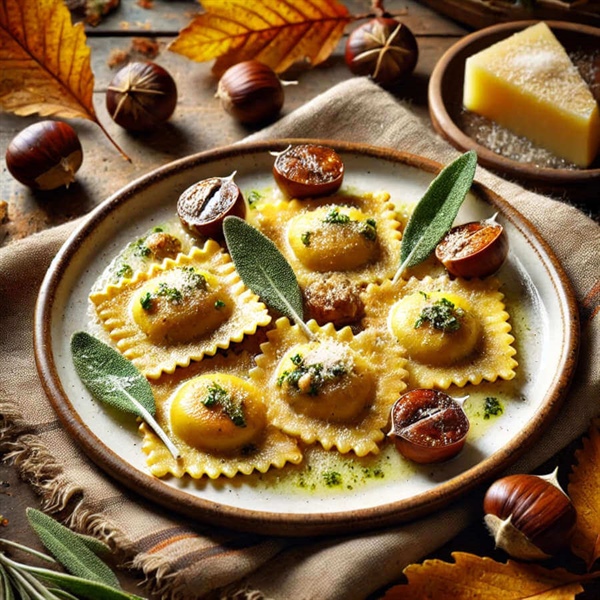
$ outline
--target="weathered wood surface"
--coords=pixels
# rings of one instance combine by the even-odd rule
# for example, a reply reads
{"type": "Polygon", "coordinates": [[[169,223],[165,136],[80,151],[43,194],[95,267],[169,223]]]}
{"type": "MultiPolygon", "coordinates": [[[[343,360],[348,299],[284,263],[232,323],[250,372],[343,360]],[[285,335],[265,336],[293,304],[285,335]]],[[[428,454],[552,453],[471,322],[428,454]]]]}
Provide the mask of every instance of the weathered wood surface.
{"type": "MultiPolygon", "coordinates": [[[[194,0],[155,0],[151,9],[144,9],[134,0],[122,0],[120,7],[96,27],[87,29],[95,80],[95,106],[100,120],[132,159],[131,163],[125,162],[95,124],[80,120],[71,122],[80,135],[85,156],[75,184],[69,188],[47,193],[34,193],[14,180],[6,170],[4,155],[8,142],[24,127],[40,119],[0,113],[0,245],[8,245],[18,239],[84,214],[127,184],[157,167],[180,157],[239,141],[252,130],[239,125],[222,110],[214,96],[217,82],[211,73],[211,63],[195,63],[165,50],[168,43],[200,8],[194,0]],[[160,52],[155,60],[169,70],[179,86],[179,102],[173,118],[161,128],[145,134],[129,134],[114,124],[107,114],[104,104],[105,89],[114,73],[109,66],[112,51],[129,49],[133,38],[144,36],[158,41],[160,52]]],[[[402,12],[404,21],[416,35],[420,50],[419,63],[409,83],[396,95],[410,101],[420,114],[427,116],[427,85],[432,69],[447,48],[470,30],[436,13],[422,3],[412,1],[386,0],[387,10],[402,12]]],[[[39,506],[39,501],[27,485],[18,478],[15,467],[0,464],[0,514],[8,519],[8,525],[0,528],[0,536],[39,548],[38,542],[27,526],[24,513],[27,506],[39,506]]],[[[352,76],[343,60],[343,40],[331,58],[319,68],[293,73],[300,85],[287,87],[283,114],[287,114],[337,83],[352,76]]],[[[493,545],[482,525],[477,524],[435,555],[450,561],[450,552],[464,550],[491,556],[493,545]]],[[[344,0],[354,14],[369,13],[370,0],[344,0]]],[[[135,593],[142,578],[122,571],[121,576],[127,589],[135,593]]],[[[580,598],[595,598],[596,589],[580,598]]]]}

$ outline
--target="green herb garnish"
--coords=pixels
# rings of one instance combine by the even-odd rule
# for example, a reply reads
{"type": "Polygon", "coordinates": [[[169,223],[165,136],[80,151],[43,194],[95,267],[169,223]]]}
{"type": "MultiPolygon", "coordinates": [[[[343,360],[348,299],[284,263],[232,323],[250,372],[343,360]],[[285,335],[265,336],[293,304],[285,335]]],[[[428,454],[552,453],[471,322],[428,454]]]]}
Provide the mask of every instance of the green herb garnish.
{"type": "Polygon", "coordinates": [[[328,471],[323,473],[323,477],[327,486],[329,487],[340,486],[342,483],[342,476],[339,472],[335,471],[328,471]]]}
{"type": "Polygon", "coordinates": [[[327,214],[323,220],[323,222],[327,224],[331,224],[344,225],[350,223],[351,220],[349,216],[345,214],[340,212],[338,208],[332,208],[327,214]]]}
{"type": "Polygon", "coordinates": [[[217,299],[214,304],[215,309],[219,310],[225,307],[226,305],[226,304],[223,300],[219,299],[217,299]]]}
{"type": "Polygon", "coordinates": [[[477,163],[477,154],[472,150],[465,153],[442,170],[431,183],[412,213],[402,237],[400,259],[401,263],[393,281],[399,280],[407,268],[415,266],[424,261],[434,250],[436,246],[450,228],[473,182],[477,163]]]}
{"type": "Polygon", "coordinates": [[[158,288],[154,294],[158,297],[163,297],[173,304],[177,304],[181,303],[183,299],[183,295],[181,291],[177,288],[168,286],[165,282],[160,282],[158,288]]]}
{"type": "Polygon", "coordinates": [[[428,306],[423,309],[414,326],[415,330],[425,323],[429,323],[432,328],[446,332],[450,332],[457,331],[461,325],[461,318],[466,314],[464,310],[445,298],[441,299],[428,306]]]}
{"type": "Polygon", "coordinates": [[[302,233],[300,239],[304,246],[309,247],[310,245],[310,240],[312,233],[311,231],[307,231],[302,233]]]}
{"type": "Polygon", "coordinates": [[[246,423],[242,403],[234,400],[229,392],[214,381],[208,389],[208,394],[202,401],[205,407],[209,407],[220,406],[223,411],[237,427],[246,427],[246,423]]]}
{"type": "Polygon", "coordinates": [[[133,274],[133,270],[131,266],[127,264],[122,264],[122,266],[118,269],[116,273],[117,277],[124,278],[131,278],[133,274]]]}
{"type": "Polygon", "coordinates": [[[259,231],[239,217],[229,216],[223,220],[223,229],[227,247],[238,272],[245,285],[262,299],[266,304],[294,321],[303,331],[308,338],[312,339],[314,335],[303,321],[304,310],[302,293],[293,270],[285,258],[274,243],[259,231]]]}
{"type": "Polygon", "coordinates": [[[503,408],[501,404],[496,397],[486,397],[484,401],[484,419],[488,420],[493,416],[500,416],[503,412],[503,408]]]}
{"type": "Polygon", "coordinates": [[[133,243],[134,254],[141,257],[146,257],[150,256],[151,252],[150,248],[146,244],[145,238],[141,238],[134,242],[133,243]]]}
{"type": "Polygon", "coordinates": [[[251,190],[247,195],[246,197],[248,204],[250,208],[254,208],[255,204],[263,198],[262,194],[256,190],[251,190]]]}
{"type": "Polygon", "coordinates": [[[179,452],[153,417],[156,408],[152,390],[147,380],[132,363],[111,347],[84,331],[78,331],[71,338],[71,353],[76,372],[85,386],[94,398],[121,411],[130,413],[140,417],[148,424],[163,442],[175,458],[179,458],[179,452]]]}
{"type": "Polygon", "coordinates": [[[296,368],[284,371],[279,377],[276,384],[280,387],[285,383],[294,390],[299,392],[306,393],[311,396],[318,395],[323,386],[328,382],[338,379],[347,373],[347,367],[340,361],[326,368],[320,363],[306,364],[304,359],[299,353],[289,358],[296,368]]]}

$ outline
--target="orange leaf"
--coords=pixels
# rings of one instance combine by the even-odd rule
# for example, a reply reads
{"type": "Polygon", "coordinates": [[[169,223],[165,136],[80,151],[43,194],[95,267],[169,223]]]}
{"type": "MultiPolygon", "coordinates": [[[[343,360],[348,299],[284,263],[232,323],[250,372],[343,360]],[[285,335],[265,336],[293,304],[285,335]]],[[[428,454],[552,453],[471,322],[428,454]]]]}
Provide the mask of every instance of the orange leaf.
{"type": "Polygon", "coordinates": [[[217,59],[212,71],[221,75],[229,66],[245,60],[256,59],[268,65],[280,74],[297,61],[306,61],[313,66],[329,58],[343,34],[345,27],[352,19],[346,7],[334,0],[201,0],[206,12],[195,18],[169,46],[169,50],[199,62],[217,59]]]}
{"type": "Polygon", "coordinates": [[[589,570],[600,557],[600,417],[592,422],[589,432],[589,437],[584,437],[582,449],[576,451],[575,456],[577,463],[572,470],[569,481],[568,491],[577,512],[577,518],[576,529],[571,544],[573,553],[586,561],[589,570]]]}
{"type": "Polygon", "coordinates": [[[73,26],[70,13],[63,0],[0,0],[0,67],[2,74],[0,81],[0,107],[21,116],[36,114],[64,118],[84,118],[95,122],[106,132],[98,120],[93,105],[93,94],[94,78],[90,62],[90,53],[82,23],[73,26]]]}
{"type": "Polygon", "coordinates": [[[500,563],[488,558],[482,558],[471,554],[458,552],[452,554],[455,563],[447,563],[440,560],[427,560],[421,565],[411,564],[403,571],[408,579],[408,584],[395,586],[386,593],[384,600],[437,600],[441,598],[450,598],[454,600],[496,600],[500,598],[504,600],[522,599],[535,600],[562,600],[573,599],[576,595],[584,590],[578,581],[592,577],[572,574],[562,569],[549,570],[534,564],[523,564],[509,560],[507,563],[500,563]]]}

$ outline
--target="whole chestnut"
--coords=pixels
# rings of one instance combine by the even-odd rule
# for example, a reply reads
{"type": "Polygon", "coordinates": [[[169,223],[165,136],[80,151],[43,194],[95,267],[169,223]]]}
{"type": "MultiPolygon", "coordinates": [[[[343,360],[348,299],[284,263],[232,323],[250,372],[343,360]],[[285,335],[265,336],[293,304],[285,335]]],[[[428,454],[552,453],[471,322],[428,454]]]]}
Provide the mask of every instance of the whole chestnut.
{"type": "Polygon", "coordinates": [[[195,235],[217,238],[223,238],[222,224],[225,217],[231,215],[244,218],[246,213],[246,204],[241,191],[234,181],[235,172],[227,178],[215,177],[202,180],[187,188],[180,196],[177,203],[177,213],[184,227],[195,235]]]}
{"type": "Polygon", "coordinates": [[[377,83],[383,86],[390,86],[397,83],[412,72],[417,64],[419,52],[417,42],[413,34],[407,26],[392,18],[384,17],[379,17],[370,20],[355,29],[348,38],[345,49],[345,62],[353,74],[364,76],[369,76],[377,83]]]}
{"type": "Polygon", "coordinates": [[[576,519],[576,511],[568,496],[563,492],[558,483],[555,472],[547,476],[520,474],[504,477],[494,482],[486,492],[483,504],[486,525],[494,537],[497,547],[501,548],[514,558],[529,560],[547,559],[568,543],[575,527],[576,519]]]}
{"type": "Polygon", "coordinates": [[[106,106],[109,114],[114,121],[126,130],[137,131],[151,129],[168,120],[173,113],[177,103],[177,87],[171,75],[161,66],[152,62],[137,61],[129,63],[117,72],[108,87],[106,94],[106,106]]]}
{"type": "Polygon", "coordinates": [[[344,165],[339,155],[331,147],[309,144],[294,145],[277,154],[273,167],[273,176],[280,189],[288,196],[292,198],[300,198],[329,195],[337,191],[341,186],[344,174],[344,165]]]}
{"type": "Polygon", "coordinates": [[[75,180],[75,174],[82,164],[83,156],[82,147],[76,132],[69,124],[58,121],[45,120],[34,124],[24,129],[13,138],[6,151],[6,166],[13,177],[23,184],[33,189],[46,190],[52,190],[62,186],[67,186],[75,180]]]}
{"type": "Polygon", "coordinates": [[[220,79],[216,95],[225,111],[244,124],[257,124],[272,120],[279,114],[284,102],[283,86],[276,73],[268,66],[256,60],[248,60],[236,64],[227,69],[220,79]]]}

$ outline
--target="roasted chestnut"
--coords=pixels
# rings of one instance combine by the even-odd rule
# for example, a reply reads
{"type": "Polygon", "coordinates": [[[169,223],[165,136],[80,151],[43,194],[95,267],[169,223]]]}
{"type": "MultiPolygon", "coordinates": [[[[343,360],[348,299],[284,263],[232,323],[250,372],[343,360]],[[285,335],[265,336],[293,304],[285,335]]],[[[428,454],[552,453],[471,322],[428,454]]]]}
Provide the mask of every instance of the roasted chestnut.
{"type": "Polygon", "coordinates": [[[215,177],[203,180],[192,185],[183,192],[177,201],[177,213],[183,225],[194,234],[208,237],[223,238],[222,225],[224,217],[231,215],[244,218],[246,213],[246,204],[241,191],[233,180],[235,173],[226,178],[215,177]]]}
{"type": "Polygon", "coordinates": [[[569,498],[560,487],[555,472],[547,476],[520,474],[507,476],[495,481],[486,492],[483,505],[486,525],[494,537],[497,547],[501,548],[514,558],[529,560],[546,559],[568,544],[576,523],[576,511],[569,498]]]}
{"type": "Polygon", "coordinates": [[[379,17],[365,23],[354,30],[348,38],[345,50],[345,61],[351,71],[356,75],[369,76],[377,83],[383,86],[390,86],[399,82],[413,71],[418,61],[418,44],[413,34],[407,26],[392,18],[379,17]]]}
{"type": "Polygon", "coordinates": [[[357,322],[364,314],[364,304],[360,296],[358,286],[343,275],[335,272],[322,279],[318,279],[307,286],[304,290],[305,307],[310,318],[314,318],[321,326],[330,322],[339,327],[357,322]]]}
{"type": "Polygon", "coordinates": [[[495,215],[491,219],[466,223],[453,227],[438,244],[434,254],[450,273],[458,277],[469,278],[482,278],[493,274],[500,268],[507,258],[509,247],[508,237],[502,225],[496,222],[495,215]]]}
{"type": "Polygon", "coordinates": [[[344,174],[344,165],[339,155],[331,148],[319,145],[303,144],[290,147],[278,154],[273,166],[273,174],[276,182],[286,195],[293,198],[301,198],[328,195],[334,193],[341,187],[344,174]]]}
{"type": "Polygon", "coordinates": [[[216,95],[225,111],[244,124],[256,124],[272,120],[279,114],[284,102],[283,86],[276,73],[268,66],[256,60],[251,60],[238,63],[226,70],[219,82],[216,95]]]}
{"type": "Polygon", "coordinates": [[[63,186],[67,186],[74,181],[76,172],[82,164],[83,156],[82,147],[76,132],[69,124],[58,121],[45,120],[34,124],[24,129],[13,138],[6,151],[6,166],[13,177],[23,184],[34,189],[45,190],[51,190],[63,186]]]}
{"type": "Polygon", "coordinates": [[[161,66],[152,62],[131,62],[116,73],[109,86],[106,93],[106,107],[111,118],[120,126],[131,131],[141,131],[153,128],[169,119],[175,109],[177,102],[177,87],[171,75],[161,66]]]}
{"type": "Polygon", "coordinates": [[[399,452],[408,459],[418,463],[429,463],[440,462],[450,459],[460,452],[465,443],[470,424],[467,416],[460,404],[444,392],[432,389],[415,389],[402,395],[395,403],[391,411],[392,427],[388,435],[394,442],[399,452]]]}

